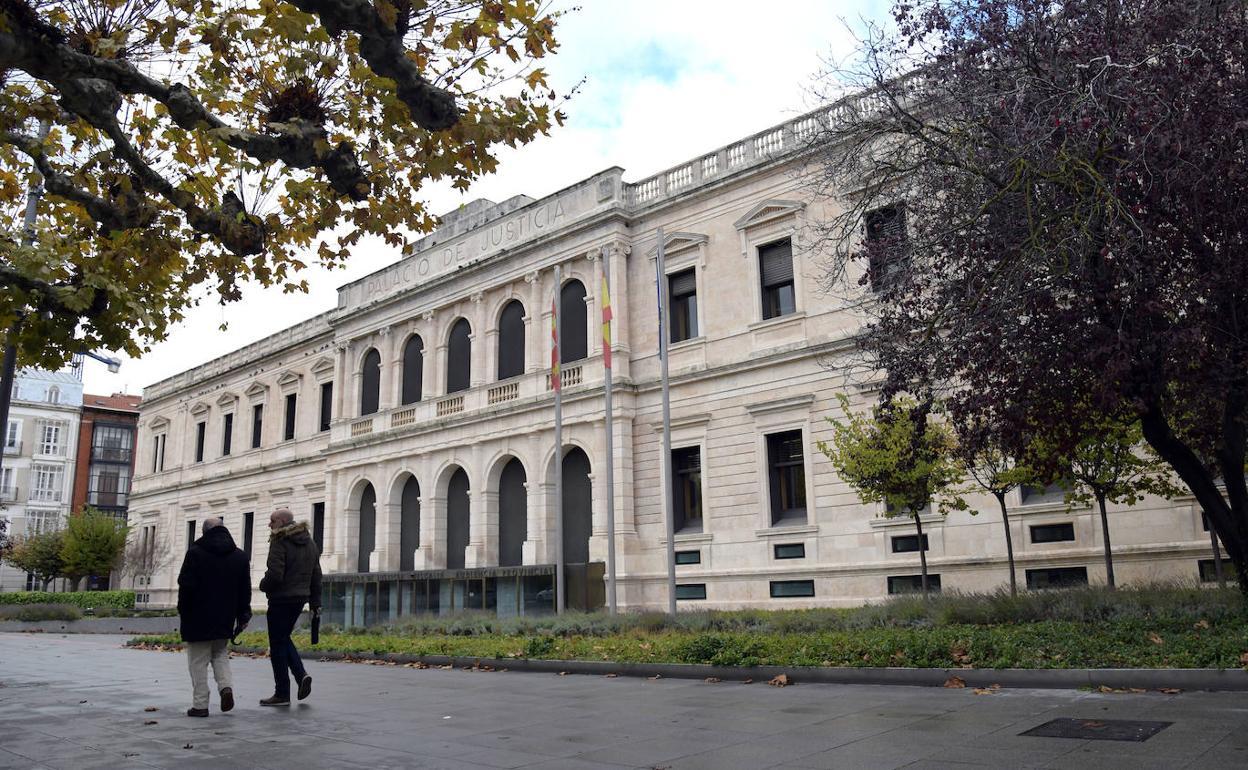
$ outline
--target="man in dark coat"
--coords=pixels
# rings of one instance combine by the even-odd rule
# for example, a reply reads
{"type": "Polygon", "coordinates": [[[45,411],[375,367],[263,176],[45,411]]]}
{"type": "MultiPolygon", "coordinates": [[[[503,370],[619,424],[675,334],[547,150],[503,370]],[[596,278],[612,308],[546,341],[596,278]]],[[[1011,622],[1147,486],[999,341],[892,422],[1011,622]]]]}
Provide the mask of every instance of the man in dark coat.
{"type": "Polygon", "coordinates": [[[220,709],[229,712],[234,705],[228,648],[229,639],[251,620],[250,563],[245,553],[238,548],[220,518],[212,517],[203,521],[203,534],[186,553],[178,578],[178,608],[181,624],[181,636],[186,645],[189,669],[193,687],[193,704],[186,714],[193,717],[208,717],[209,693],[207,666],[211,663],[220,696],[220,709]]]}
{"type": "Polygon", "coordinates": [[[268,595],[267,622],[271,661],[275,680],[275,695],[260,701],[261,706],[288,706],[290,702],[290,674],[293,674],[298,686],[298,699],[303,700],[310,694],[312,681],[291,638],[291,634],[305,603],[309,605],[314,616],[319,616],[321,608],[321,572],[318,549],[313,541],[306,522],[295,523],[293,512],[281,507],[270,516],[270,545],[265,574],[260,583],[260,589],[268,595]]]}

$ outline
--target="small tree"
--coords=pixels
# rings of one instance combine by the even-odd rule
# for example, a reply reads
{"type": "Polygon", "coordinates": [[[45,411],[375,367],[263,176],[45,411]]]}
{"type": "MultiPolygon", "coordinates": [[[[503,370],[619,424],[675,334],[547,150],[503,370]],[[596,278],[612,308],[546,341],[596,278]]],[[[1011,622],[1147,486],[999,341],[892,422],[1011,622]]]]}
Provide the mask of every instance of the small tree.
{"type": "MultiPolygon", "coordinates": [[[[1013,545],[1006,496],[1012,489],[1034,481],[1035,472],[1019,459],[1021,453],[1012,440],[1012,434],[1000,423],[992,423],[985,420],[972,419],[954,422],[957,439],[954,452],[966,475],[972,482],[965,491],[981,490],[990,494],[997,500],[1001,515],[1005,536],[1011,595],[1017,595],[1017,581],[1013,545]]],[[[971,514],[978,513],[971,508],[971,514]]]]}
{"type": "Polygon", "coordinates": [[[164,539],[144,541],[136,536],[128,539],[118,559],[115,570],[120,580],[131,580],[131,587],[139,576],[150,575],[161,570],[173,561],[173,550],[165,547],[164,539]]]}
{"type": "Polygon", "coordinates": [[[1111,589],[1116,586],[1106,502],[1134,504],[1146,494],[1154,494],[1169,498],[1181,493],[1172,480],[1169,466],[1145,444],[1139,422],[1104,416],[1093,423],[1086,438],[1079,442],[1062,464],[1072,486],[1066,493],[1067,505],[1097,503],[1102,527],[1107,583],[1111,589]]]}
{"type": "Polygon", "coordinates": [[[123,551],[129,529],[123,521],[86,506],[79,514],[70,517],[65,532],[61,553],[64,574],[72,579],[76,587],[81,578],[93,575],[109,574],[123,551]]]}
{"type": "Polygon", "coordinates": [[[64,576],[64,564],[61,554],[64,538],[64,530],[54,530],[14,538],[12,545],[4,555],[4,560],[15,568],[34,575],[42,584],[42,590],[46,590],[53,579],[64,576]]]}
{"type": "MultiPolygon", "coordinates": [[[[885,503],[885,517],[908,516],[913,520],[918,537],[923,595],[928,596],[929,586],[921,513],[936,497],[961,480],[959,468],[953,457],[954,436],[948,427],[929,421],[930,403],[920,404],[906,397],[895,397],[890,401],[873,407],[870,416],[851,412],[847,396],[837,394],[846,421],[828,418],[834,429],[833,443],[818,442],[818,448],[831,460],[840,477],[854,487],[863,503],[885,503]]],[[[938,508],[943,513],[951,507],[965,507],[961,499],[943,500],[938,508]]]]}

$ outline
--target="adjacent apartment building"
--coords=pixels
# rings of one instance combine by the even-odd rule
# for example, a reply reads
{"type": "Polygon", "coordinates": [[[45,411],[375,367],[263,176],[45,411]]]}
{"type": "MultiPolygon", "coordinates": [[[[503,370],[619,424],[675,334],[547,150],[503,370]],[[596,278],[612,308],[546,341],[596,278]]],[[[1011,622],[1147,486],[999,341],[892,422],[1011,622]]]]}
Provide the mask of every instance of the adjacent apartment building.
{"type": "MultiPolygon", "coordinates": [[[[133,470],[136,431],[141,396],[116,393],[109,396],[84,394],[78,435],[71,511],[79,511],[85,506],[90,506],[123,522],[128,519],[128,502],[133,470]]],[[[88,577],[87,589],[108,589],[110,582],[109,574],[88,577]]]]}
{"type": "MultiPolygon", "coordinates": [[[[83,385],[76,373],[21,369],[16,374],[9,416],[3,439],[4,464],[0,472],[0,512],[9,522],[9,535],[23,535],[62,527],[71,508],[73,477],[78,448],[78,435],[83,396],[83,385]]],[[[37,588],[26,574],[0,563],[0,592],[37,588]]]]}
{"type": "MultiPolygon", "coordinates": [[[[978,500],[985,515],[928,516],[922,543],[910,523],[861,502],[816,449],[842,392],[860,409],[876,398],[870,378],[854,372],[854,347],[871,287],[854,284],[824,293],[810,225],[832,214],[836,201],[810,199],[799,178],[804,142],[829,115],[821,110],[631,183],[620,168],[609,168],[542,199],[479,200],[443,217],[440,227],[386,269],[341,287],[336,307],[249,346],[145,389],[129,515],[133,530],[158,553],[145,582],[153,606],[174,603],[176,566],[203,518],[219,514],[252,558],[255,579],[263,572],[268,512],[287,505],[312,525],[330,585],[329,614],[350,621],[475,606],[509,613],[548,608],[558,516],[566,562],[589,566],[567,581],[576,606],[601,602],[601,565],[607,554],[606,419],[613,423],[615,536],[621,606],[658,608],[667,604],[665,495],[674,508],[678,598],[688,607],[853,605],[917,587],[919,548],[925,548],[934,583],[946,590],[986,590],[1007,583],[1004,534],[991,499],[978,500]],[[663,489],[659,328],[670,336],[673,490],[663,489]],[[552,307],[562,314],[563,446],[555,448],[551,378],[552,307]],[[613,414],[604,410],[603,278],[609,274],[615,327],[611,344],[615,389],[613,414]],[[668,318],[659,324],[655,281],[670,295],[668,318]],[[562,468],[563,506],[554,508],[556,464],[562,468]],[[661,235],[665,273],[655,275],[661,235]]],[[[1021,580],[1031,587],[1104,580],[1099,527],[1089,510],[1068,511],[1051,489],[1012,493],[1014,540],[1021,580]]],[[[1110,513],[1119,581],[1207,577],[1212,544],[1194,501],[1151,499],[1110,513]]]]}

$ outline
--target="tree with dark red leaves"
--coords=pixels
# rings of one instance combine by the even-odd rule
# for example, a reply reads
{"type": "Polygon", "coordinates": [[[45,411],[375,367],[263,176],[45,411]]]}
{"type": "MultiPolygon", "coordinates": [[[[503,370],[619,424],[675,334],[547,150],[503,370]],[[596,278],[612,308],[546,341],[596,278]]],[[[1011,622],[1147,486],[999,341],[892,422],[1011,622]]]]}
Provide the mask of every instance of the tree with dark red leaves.
{"type": "Polygon", "coordinates": [[[822,224],[828,288],[849,289],[870,317],[861,348],[889,375],[884,397],[904,390],[947,403],[954,421],[980,419],[1012,426],[1019,442],[1035,431],[1068,452],[1085,439],[1104,414],[1138,417],[1144,438],[1193,493],[1237,568],[1241,590],[1248,594],[1248,487],[1245,483],[1248,409],[1248,0],[900,0],[893,6],[893,24],[865,35],[858,63],[829,73],[828,88],[865,88],[866,96],[835,112],[810,166],[811,182],[841,203],[840,215],[822,224]],[[863,233],[882,212],[902,212],[904,227],[863,233]]]}

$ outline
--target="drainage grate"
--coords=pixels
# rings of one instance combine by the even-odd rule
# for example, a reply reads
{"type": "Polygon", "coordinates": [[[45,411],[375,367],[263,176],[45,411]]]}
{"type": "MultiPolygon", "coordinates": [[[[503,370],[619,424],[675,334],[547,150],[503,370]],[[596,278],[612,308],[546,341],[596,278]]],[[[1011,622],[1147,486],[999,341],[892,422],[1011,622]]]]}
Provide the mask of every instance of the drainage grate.
{"type": "Polygon", "coordinates": [[[1172,722],[1111,719],[1091,719],[1057,718],[1019,734],[1025,736],[1139,742],[1145,741],[1172,724],[1172,722]]]}

